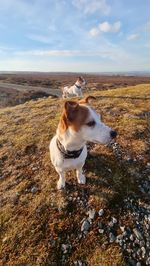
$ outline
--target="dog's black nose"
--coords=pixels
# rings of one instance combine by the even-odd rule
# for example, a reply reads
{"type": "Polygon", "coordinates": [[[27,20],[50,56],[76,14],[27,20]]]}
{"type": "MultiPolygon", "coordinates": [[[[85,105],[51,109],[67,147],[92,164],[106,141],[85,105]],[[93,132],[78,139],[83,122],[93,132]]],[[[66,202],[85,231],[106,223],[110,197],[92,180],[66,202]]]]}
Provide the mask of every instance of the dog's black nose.
{"type": "Polygon", "coordinates": [[[109,132],[111,133],[110,134],[111,138],[116,138],[117,134],[117,132],[113,130],[109,132]]]}

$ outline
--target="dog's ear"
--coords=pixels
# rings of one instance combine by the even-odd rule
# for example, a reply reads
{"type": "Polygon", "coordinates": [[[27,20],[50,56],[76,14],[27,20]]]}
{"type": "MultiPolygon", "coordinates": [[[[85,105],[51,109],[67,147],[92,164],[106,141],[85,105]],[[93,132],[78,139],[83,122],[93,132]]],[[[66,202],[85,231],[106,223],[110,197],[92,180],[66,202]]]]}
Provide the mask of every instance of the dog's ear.
{"type": "Polygon", "coordinates": [[[78,79],[80,82],[83,82],[84,80],[82,76],[79,76],[78,79]]]}
{"type": "Polygon", "coordinates": [[[92,100],[96,100],[96,97],[92,96],[91,97],[90,95],[80,100],[79,103],[84,104],[89,104],[89,101],[92,100]]]}
{"type": "Polygon", "coordinates": [[[67,118],[68,121],[71,122],[75,119],[77,113],[79,108],[79,104],[77,102],[73,101],[66,101],[65,104],[65,110],[67,118]]]}

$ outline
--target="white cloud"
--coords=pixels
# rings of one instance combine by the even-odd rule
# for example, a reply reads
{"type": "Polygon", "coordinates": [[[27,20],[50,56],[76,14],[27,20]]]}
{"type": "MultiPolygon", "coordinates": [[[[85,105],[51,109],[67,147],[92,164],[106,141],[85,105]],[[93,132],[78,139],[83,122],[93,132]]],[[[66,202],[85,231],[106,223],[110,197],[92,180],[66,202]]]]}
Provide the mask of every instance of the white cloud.
{"type": "Polygon", "coordinates": [[[51,38],[45,35],[30,34],[27,36],[27,37],[32,40],[37,41],[43,43],[51,43],[52,39],[51,41],[51,38]]]}
{"type": "Polygon", "coordinates": [[[21,51],[15,52],[16,55],[23,56],[27,55],[32,56],[41,56],[39,57],[47,56],[45,57],[49,56],[56,57],[54,56],[63,57],[77,56],[81,56],[81,55],[83,52],[76,50],[30,50],[26,51],[21,51]]]}
{"type": "Polygon", "coordinates": [[[129,41],[135,41],[139,39],[140,39],[140,34],[132,34],[128,36],[127,39],[129,41]]]}
{"type": "Polygon", "coordinates": [[[98,28],[100,32],[107,32],[111,31],[111,24],[110,23],[106,21],[107,22],[104,22],[100,24],[99,24],[98,28]]]}
{"type": "Polygon", "coordinates": [[[90,31],[90,35],[93,37],[97,36],[98,34],[99,36],[99,29],[97,28],[92,28],[90,31]]]}
{"type": "Polygon", "coordinates": [[[28,57],[33,59],[36,58],[37,58],[39,62],[41,59],[46,60],[50,58],[53,60],[52,58],[56,58],[56,57],[60,59],[61,62],[62,58],[61,60],[62,56],[63,58],[72,57],[70,58],[76,57],[85,58],[90,58],[95,57],[104,58],[110,61],[118,61],[126,59],[127,61],[128,55],[123,49],[122,49],[117,46],[105,45],[105,46],[98,50],[52,50],[37,50],[17,51],[12,54],[19,58],[21,57],[23,61],[25,59],[23,58],[28,58],[28,57]]]}
{"type": "Polygon", "coordinates": [[[122,22],[118,21],[112,24],[108,23],[110,22],[104,21],[106,22],[101,23],[96,27],[91,29],[90,31],[90,35],[93,37],[94,37],[100,34],[101,33],[109,33],[107,32],[114,33],[118,33],[120,31],[121,27],[121,23],[122,22]]]}
{"type": "Polygon", "coordinates": [[[77,9],[78,7],[78,9],[83,11],[83,13],[88,14],[92,14],[96,12],[99,12],[104,14],[107,15],[110,13],[110,9],[111,9],[110,5],[107,4],[106,0],[73,0],[72,3],[77,9]]]}

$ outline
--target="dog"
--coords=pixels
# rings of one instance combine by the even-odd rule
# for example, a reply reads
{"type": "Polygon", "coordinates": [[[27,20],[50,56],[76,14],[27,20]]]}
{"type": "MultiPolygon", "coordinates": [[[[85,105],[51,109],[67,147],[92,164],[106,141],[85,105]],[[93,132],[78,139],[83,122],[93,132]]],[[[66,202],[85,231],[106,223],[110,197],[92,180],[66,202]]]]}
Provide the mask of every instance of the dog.
{"type": "Polygon", "coordinates": [[[66,101],[64,105],[64,109],[57,128],[56,135],[52,139],[49,147],[50,151],[50,155],[51,161],[59,175],[59,180],[57,183],[57,188],[61,189],[65,188],[65,172],[69,170],[76,169],[77,180],[79,184],[86,184],[86,178],[83,173],[82,169],[85,163],[85,160],[87,156],[87,151],[86,142],[91,142],[96,143],[107,144],[111,142],[117,136],[117,132],[106,125],[102,122],[100,116],[89,104],[89,100],[96,97],[89,96],[77,102],[75,101],[66,101]]]}
{"type": "Polygon", "coordinates": [[[86,84],[86,82],[83,77],[79,76],[81,77],[78,77],[78,78],[74,85],[70,87],[67,86],[62,89],[63,94],[62,95],[63,98],[69,98],[67,97],[72,96],[83,97],[82,91],[82,87],[86,84]]]}

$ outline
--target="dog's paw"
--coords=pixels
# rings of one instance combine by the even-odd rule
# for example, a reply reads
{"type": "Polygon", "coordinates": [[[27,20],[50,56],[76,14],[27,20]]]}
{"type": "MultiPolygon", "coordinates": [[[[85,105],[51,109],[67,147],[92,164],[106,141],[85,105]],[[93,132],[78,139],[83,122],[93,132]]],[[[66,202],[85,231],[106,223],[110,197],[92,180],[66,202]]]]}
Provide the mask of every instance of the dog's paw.
{"type": "Polygon", "coordinates": [[[65,188],[65,183],[63,182],[58,181],[57,184],[57,189],[60,190],[65,188]]]}
{"type": "Polygon", "coordinates": [[[80,177],[78,177],[78,183],[81,184],[85,184],[86,182],[86,177],[84,175],[80,175],[80,177]]]}

